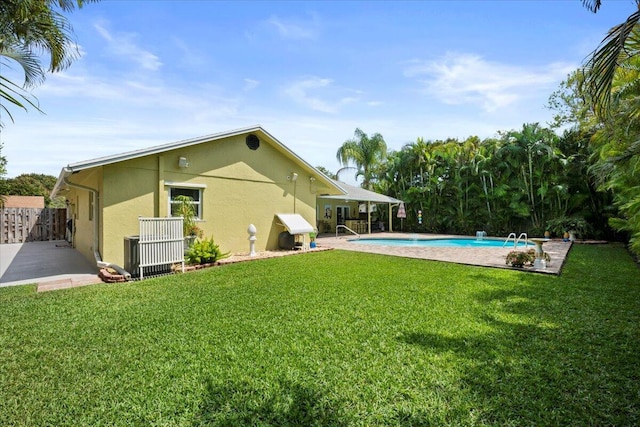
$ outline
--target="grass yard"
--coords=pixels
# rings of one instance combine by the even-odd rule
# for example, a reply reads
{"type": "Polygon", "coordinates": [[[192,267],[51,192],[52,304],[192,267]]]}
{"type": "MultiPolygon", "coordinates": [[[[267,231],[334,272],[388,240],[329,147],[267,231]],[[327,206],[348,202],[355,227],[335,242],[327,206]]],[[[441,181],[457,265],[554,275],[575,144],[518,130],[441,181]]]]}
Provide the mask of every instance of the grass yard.
{"type": "Polygon", "coordinates": [[[130,426],[268,425],[335,426],[536,426],[540,425],[615,426],[640,425],[640,270],[621,246],[575,246],[560,277],[342,251],[330,251],[242,263],[204,271],[125,284],[102,285],[38,294],[33,286],[0,289],[0,425],[23,426],[130,426]]]}

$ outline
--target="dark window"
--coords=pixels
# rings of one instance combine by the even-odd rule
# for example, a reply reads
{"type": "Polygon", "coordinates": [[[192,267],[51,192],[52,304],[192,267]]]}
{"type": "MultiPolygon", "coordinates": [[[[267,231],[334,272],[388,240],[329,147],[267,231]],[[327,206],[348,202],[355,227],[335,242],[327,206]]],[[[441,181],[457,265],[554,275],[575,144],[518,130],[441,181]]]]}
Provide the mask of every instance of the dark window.
{"type": "Polygon", "coordinates": [[[175,211],[179,203],[175,199],[176,197],[181,196],[185,196],[190,198],[197,218],[200,219],[202,218],[202,206],[201,202],[202,190],[198,188],[189,188],[171,187],[169,193],[169,197],[171,216],[176,216],[175,211]]]}

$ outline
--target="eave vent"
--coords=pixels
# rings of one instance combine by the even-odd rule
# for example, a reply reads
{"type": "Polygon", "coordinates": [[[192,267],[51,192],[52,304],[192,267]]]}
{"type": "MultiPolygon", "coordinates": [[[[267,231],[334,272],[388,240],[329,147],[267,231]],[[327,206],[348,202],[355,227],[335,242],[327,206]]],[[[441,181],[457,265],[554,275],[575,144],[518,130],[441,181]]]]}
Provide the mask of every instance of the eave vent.
{"type": "Polygon", "coordinates": [[[253,134],[249,134],[246,138],[246,144],[248,148],[252,150],[256,150],[258,149],[260,145],[260,141],[258,137],[257,136],[253,134]]]}

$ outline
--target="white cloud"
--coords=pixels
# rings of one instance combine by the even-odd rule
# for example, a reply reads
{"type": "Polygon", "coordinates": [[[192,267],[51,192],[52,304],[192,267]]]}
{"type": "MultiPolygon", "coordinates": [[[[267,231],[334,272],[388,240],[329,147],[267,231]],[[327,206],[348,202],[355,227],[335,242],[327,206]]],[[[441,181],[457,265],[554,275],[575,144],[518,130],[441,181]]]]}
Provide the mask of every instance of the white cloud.
{"type": "Polygon", "coordinates": [[[254,89],[260,85],[260,82],[256,80],[248,78],[244,78],[244,85],[243,90],[246,92],[250,91],[254,89]]]}
{"type": "Polygon", "coordinates": [[[156,71],[163,65],[158,57],[152,53],[136,45],[133,40],[137,36],[134,34],[121,33],[114,35],[105,28],[106,24],[97,22],[94,26],[97,31],[108,44],[108,50],[117,56],[122,57],[129,61],[137,64],[144,69],[156,71]]]}
{"type": "Polygon", "coordinates": [[[417,79],[423,86],[425,93],[435,97],[448,105],[473,104],[479,105],[488,113],[510,106],[519,101],[536,95],[541,91],[548,92],[578,66],[559,63],[533,68],[488,61],[477,55],[448,53],[443,57],[432,61],[414,60],[405,68],[404,76],[417,79]]]}
{"type": "Polygon", "coordinates": [[[357,91],[333,87],[333,79],[314,77],[309,77],[294,82],[284,89],[283,93],[298,104],[316,111],[327,113],[337,113],[344,105],[356,102],[358,98],[353,96],[341,95],[341,93],[358,93],[357,91]],[[320,95],[328,98],[333,97],[336,101],[323,100],[320,95]]]}
{"type": "Polygon", "coordinates": [[[274,28],[280,36],[285,39],[296,40],[317,40],[320,30],[320,25],[316,14],[312,14],[310,19],[290,20],[286,20],[277,16],[273,15],[265,22],[271,27],[274,28]]]}
{"type": "Polygon", "coordinates": [[[174,45],[182,54],[179,60],[176,62],[186,68],[198,67],[202,67],[206,65],[207,61],[206,57],[197,50],[192,48],[192,45],[178,38],[174,37],[172,39],[174,45]]]}

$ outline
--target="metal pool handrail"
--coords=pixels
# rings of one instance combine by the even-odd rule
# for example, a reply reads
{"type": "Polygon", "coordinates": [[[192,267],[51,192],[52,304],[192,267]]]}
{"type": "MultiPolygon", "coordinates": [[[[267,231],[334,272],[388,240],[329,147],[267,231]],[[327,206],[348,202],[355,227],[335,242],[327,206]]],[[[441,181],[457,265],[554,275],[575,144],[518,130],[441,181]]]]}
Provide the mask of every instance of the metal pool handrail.
{"type": "Polygon", "coordinates": [[[356,232],[348,227],[340,224],[336,226],[336,239],[338,236],[338,230],[341,228],[343,228],[347,230],[356,236],[359,240],[361,236],[356,232]]]}
{"type": "Polygon", "coordinates": [[[517,248],[517,246],[521,239],[524,237],[525,246],[526,245],[528,245],[528,237],[527,233],[521,233],[516,239],[516,233],[512,232],[508,236],[503,245],[503,247],[507,245],[508,241],[509,242],[512,238],[514,243],[514,248],[517,248]]]}

